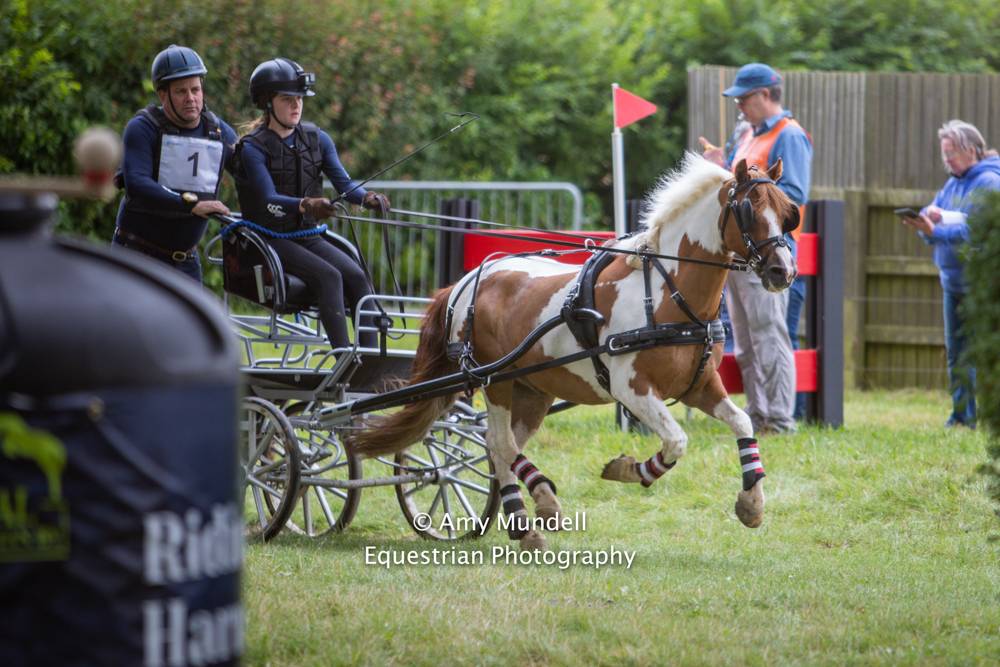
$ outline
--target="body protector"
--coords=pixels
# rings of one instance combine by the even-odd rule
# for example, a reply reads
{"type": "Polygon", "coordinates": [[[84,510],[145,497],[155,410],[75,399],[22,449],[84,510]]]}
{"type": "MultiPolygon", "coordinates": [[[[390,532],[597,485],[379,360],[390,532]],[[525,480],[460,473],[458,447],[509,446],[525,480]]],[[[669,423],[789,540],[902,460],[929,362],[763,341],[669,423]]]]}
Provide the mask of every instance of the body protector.
{"type": "Polygon", "coordinates": [[[154,179],[163,186],[179,193],[189,192],[198,196],[199,200],[216,200],[222,173],[224,150],[219,119],[212,111],[203,110],[202,117],[207,136],[197,137],[181,135],[179,128],[169,121],[162,109],[155,105],[150,105],[135,114],[153,122],[159,130],[159,142],[154,160],[154,179]]]}
{"type": "MultiPolygon", "coordinates": [[[[237,146],[237,159],[240,160],[244,142],[251,142],[265,154],[269,173],[273,181],[277,193],[291,197],[323,197],[322,153],[319,140],[319,130],[315,124],[303,122],[295,127],[293,147],[289,147],[276,133],[263,125],[242,138],[237,146]]],[[[318,223],[312,216],[298,213],[291,219],[277,221],[267,212],[267,203],[252,195],[245,173],[240,165],[237,181],[240,206],[245,218],[267,226],[275,231],[284,232],[314,226],[318,223]]]]}

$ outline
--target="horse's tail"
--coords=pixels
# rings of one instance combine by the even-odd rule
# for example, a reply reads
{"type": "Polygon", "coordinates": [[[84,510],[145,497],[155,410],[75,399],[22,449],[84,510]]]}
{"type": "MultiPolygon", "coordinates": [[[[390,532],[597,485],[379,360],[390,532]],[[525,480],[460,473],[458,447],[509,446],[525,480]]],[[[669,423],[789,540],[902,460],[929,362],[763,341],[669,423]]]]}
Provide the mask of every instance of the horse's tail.
{"type": "MultiPolygon", "coordinates": [[[[457,397],[458,392],[452,394],[411,403],[402,409],[386,416],[370,416],[363,427],[348,439],[348,444],[354,452],[369,457],[395,453],[422,439],[436,419],[450,407],[457,397]]],[[[443,376],[457,370],[457,365],[447,358],[447,343],[449,336],[445,328],[445,322],[449,298],[453,288],[449,287],[437,292],[424,318],[421,328],[418,347],[413,364],[409,385],[443,376]]]]}

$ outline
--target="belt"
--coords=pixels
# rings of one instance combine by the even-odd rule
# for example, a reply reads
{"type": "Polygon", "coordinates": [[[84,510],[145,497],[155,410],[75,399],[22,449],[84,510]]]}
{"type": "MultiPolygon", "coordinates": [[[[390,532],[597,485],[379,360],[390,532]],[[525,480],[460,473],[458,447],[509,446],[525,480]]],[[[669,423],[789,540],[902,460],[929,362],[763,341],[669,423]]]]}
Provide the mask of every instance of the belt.
{"type": "Polygon", "coordinates": [[[197,245],[186,251],[182,250],[171,250],[150,242],[132,233],[116,228],[115,234],[115,238],[121,246],[128,247],[132,246],[162,258],[168,259],[176,263],[181,263],[196,256],[197,245]]]}

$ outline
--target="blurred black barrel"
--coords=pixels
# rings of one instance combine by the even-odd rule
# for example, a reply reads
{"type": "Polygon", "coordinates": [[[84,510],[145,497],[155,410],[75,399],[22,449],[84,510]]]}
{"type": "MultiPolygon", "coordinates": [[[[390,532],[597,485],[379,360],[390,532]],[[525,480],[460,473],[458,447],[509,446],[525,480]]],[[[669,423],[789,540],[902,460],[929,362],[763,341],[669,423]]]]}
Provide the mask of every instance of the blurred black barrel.
{"type": "Polygon", "coordinates": [[[239,596],[243,533],[236,423],[238,360],[230,331],[218,305],[199,285],[167,266],[127,252],[52,237],[49,226],[58,202],[54,196],[0,194],[0,609],[0,665],[221,665],[238,663],[243,645],[243,614],[239,596]]]}

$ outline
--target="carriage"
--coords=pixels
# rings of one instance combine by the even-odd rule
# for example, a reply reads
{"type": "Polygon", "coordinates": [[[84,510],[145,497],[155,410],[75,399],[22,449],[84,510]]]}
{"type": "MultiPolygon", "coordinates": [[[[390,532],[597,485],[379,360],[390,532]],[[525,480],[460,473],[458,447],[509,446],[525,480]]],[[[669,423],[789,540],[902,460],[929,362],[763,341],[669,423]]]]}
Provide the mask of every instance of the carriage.
{"type": "MultiPolygon", "coordinates": [[[[425,538],[452,539],[482,535],[502,503],[505,515],[527,516],[517,482],[522,481],[535,501],[536,517],[559,517],[555,485],[522,455],[524,446],[546,415],[577,403],[596,404],[617,400],[659,436],[663,449],[642,463],[624,455],[607,463],[602,478],[650,486],[683,456],[688,438],[664,405],[665,399],[681,400],[728,424],[736,436],[743,479],[735,513],[747,527],[763,522],[763,468],[750,420],[729,400],[717,372],[723,332],[717,313],[722,284],[728,270],[753,270],[769,290],[780,291],[790,284],[796,269],[782,235],[798,225],[798,211],[773,183],[780,177],[780,162],[765,174],[738,164],[735,176],[690,155],[680,171],[660,185],[645,232],[601,247],[583,246],[590,258],[581,270],[554,263],[555,250],[509,254],[482,266],[431,300],[382,294],[367,297],[352,314],[355,330],[378,333],[378,346],[329,349],[305,284],[285,271],[264,238],[245,221],[232,220],[220,236],[221,256],[210,260],[222,265],[229,313],[241,343],[247,389],[240,420],[250,531],[268,541],[284,527],[310,537],[343,530],[355,515],[363,487],[392,485],[410,527],[425,538]],[[233,297],[267,308],[266,315],[244,313],[233,297]],[[488,410],[477,411],[470,397],[482,387],[488,410]],[[359,455],[368,457],[379,472],[365,475],[359,455]],[[475,318],[476,302],[484,294],[483,317],[475,318]],[[502,264],[511,259],[535,262],[502,264]]],[[[508,534],[525,548],[544,548],[544,538],[528,524],[508,524],[508,534]]],[[[323,238],[365,263],[357,249],[341,236],[326,231],[323,238]]]]}
{"type": "MultiPolygon", "coordinates": [[[[229,217],[230,230],[212,240],[209,248],[220,254],[208,258],[223,269],[226,306],[240,346],[246,391],[240,410],[241,455],[245,473],[248,534],[268,541],[284,528],[311,538],[346,529],[357,512],[364,487],[393,485],[404,519],[422,537],[447,540],[479,534],[495,515],[499,502],[498,487],[485,446],[485,413],[461,400],[435,424],[420,446],[391,457],[378,457],[368,464],[366,476],[361,460],[345,447],[346,436],[357,427],[357,416],[334,408],[375,398],[407,379],[423,314],[430,299],[377,293],[362,300],[352,316],[355,332],[373,329],[360,323],[373,318],[384,324],[376,329],[380,346],[331,349],[321,330],[313,296],[299,278],[284,271],[280,261],[260,232],[229,217]]],[[[326,230],[324,239],[361,261],[357,248],[342,236],[326,230]]]]}

